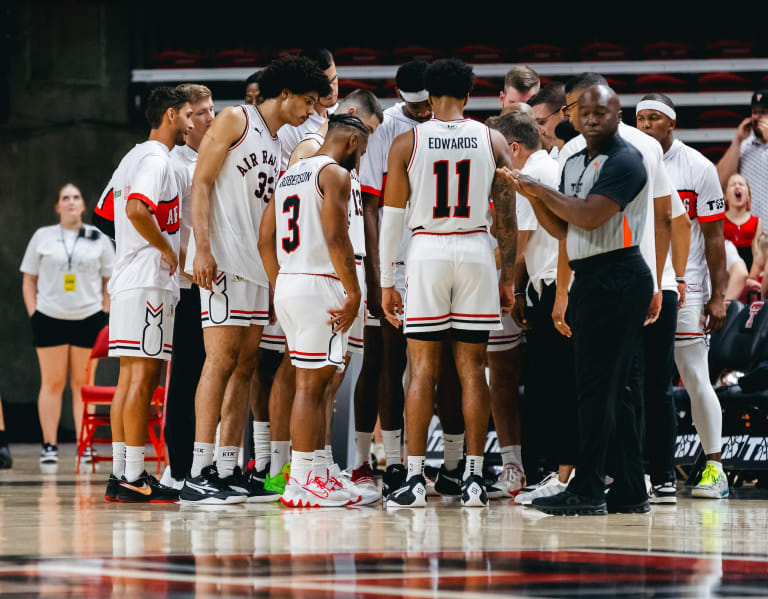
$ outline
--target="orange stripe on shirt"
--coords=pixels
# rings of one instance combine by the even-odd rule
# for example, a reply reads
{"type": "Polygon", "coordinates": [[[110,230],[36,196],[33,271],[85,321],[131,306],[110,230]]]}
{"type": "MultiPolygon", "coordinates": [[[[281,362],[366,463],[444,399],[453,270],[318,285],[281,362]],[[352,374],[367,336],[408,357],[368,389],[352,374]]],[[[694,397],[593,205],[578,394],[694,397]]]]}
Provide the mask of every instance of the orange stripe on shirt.
{"type": "Polygon", "coordinates": [[[625,214],[623,217],[623,228],[624,248],[630,247],[632,244],[632,232],[625,214]]]}

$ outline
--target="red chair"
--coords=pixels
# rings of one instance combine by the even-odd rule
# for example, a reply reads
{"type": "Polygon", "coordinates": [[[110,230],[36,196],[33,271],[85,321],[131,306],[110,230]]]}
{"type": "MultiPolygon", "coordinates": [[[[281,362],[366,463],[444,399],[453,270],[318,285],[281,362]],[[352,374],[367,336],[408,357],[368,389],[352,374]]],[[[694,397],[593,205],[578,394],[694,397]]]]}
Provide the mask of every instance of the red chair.
{"type": "Polygon", "coordinates": [[[398,64],[416,60],[421,60],[429,62],[442,57],[445,53],[439,49],[416,46],[407,46],[405,47],[397,48],[392,51],[392,55],[398,64]]]}
{"type": "Polygon", "coordinates": [[[333,52],[334,60],[338,65],[371,65],[380,64],[383,52],[374,49],[355,47],[339,48],[333,52]]]}
{"type": "Polygon", "coordinates": [[[662,41],[645,45],[642,49],[643,58],[647,60],[653,60],[684,59],[689,58],[691,51],[691,46],[682,42],[662,41]]]}
{"type": "Polygon", "coordinates": [[[751,90],[753,86],[750,80],[740,74],[729,72],[717,72],[700,75],[697,80],[700,91],[718,91],[741,90],[751,90]]]}
{"type": "Polygon", "coordinates": [[[529,44],[516,49],[517,60],[523,62],[555,62],[567,59],[566,50],[561,47],[549,44],[529,44]]]}
{"type": "Polygon", "coordinates": [[[629,56],[629,50],[627,47],[617,44],[605,42],[593,42],[586,45],[580,49],[580,54],[581,60],[592,60],[603,61],[626,60],[629,56]]]}
{"type": "MultiPolygon", "coordinates": [[[[95,433],[100,426],[110,427],[110,414],[96,414],[98,406],[110,406],[116,390],[115,386],[94,385],[95,366],[98,360],[108,358],[109,327],[104,327],[97,337],[88,362],[86,373],[87,384],[83,386],[81,391],[83,406],[82,420],[78,448],[77,473],[79,473],[82,456],[87,446],[91,449],[92,472],[95,472],[96,462],[112,460],[111,450],[108,455],[94,455],[93,445],[111,445],[112,441],[111,437],[96,437],[95,433]],[[90,406],[93,406],[91,414],[90,406]]],[[[148,435],[156,455],[145,457],[145,461],[156,461],[158,474],[166,461],[165,454],[164,428],[166,391],[168,374],[166,374],[166,387],[157,386],[152,398],[148,426],[148,435]],[[160,436],[155,431],[155,426],[160,426],[160,436]]]]}
{"type": "Polygon", "coordinates": [[[261,53],[237,49],[223,50],[216,53],[213,58],[214,65],[218,67],[240,67],[259,66],[266,63],[265,56],[261,53]]]}
{"type": "Polygon", "coordinates": [[[702,111],[696,116],[699,122],[699,126],[703,128],[736,128],[744,118],[743,113],[732,110],[719,108],[702,111]]]}
{"type": "Polygon", "coordinates": [[[187,68],[194,67],[199,65],[202,57],[198,54],[178,50],[180,51],[166,51],[157,53],[152,56],[150,62],[154,68],[187,68]]]}
{"type": "Polygon", "coordinates": [[[721,40],[723,41],[713,42],[706,44],[707,58],[742,58],[753,57],[755,50],[755,44],[751,42],[732,40],[721,40]]]}
{"type": "Polygon", "coordinates": [[[728,149],[728,146],[724,145],[715,145],[711,146],[707,146],[699,148],[700,152],[711,161],[714,163],[717,163],[728,149]]]}
{"type": "Polygon", "coordinates": [[[497,63],[504,62],[505,52],[502,48],[493,47],[484,45],[468,45],[455,50],[454,55],[468,63],[497,63]]]}
{"type": "Polygon", "coordinates": [[[372,82],[355,79],[348,79],[339,79],[338,82],[339,95],[342,97],[357,89],[370,91],[375,93],[378,89],[378,86],[371,83],[372,82]]]}
{"type": "Polygon", "coordinates": [[[635,91],[639,93],[659,93],[685,91],[688,85],[686,80],[676,76],[664,73],[649,74],[641,75],[635,78],[634,85],[635,91]]]}

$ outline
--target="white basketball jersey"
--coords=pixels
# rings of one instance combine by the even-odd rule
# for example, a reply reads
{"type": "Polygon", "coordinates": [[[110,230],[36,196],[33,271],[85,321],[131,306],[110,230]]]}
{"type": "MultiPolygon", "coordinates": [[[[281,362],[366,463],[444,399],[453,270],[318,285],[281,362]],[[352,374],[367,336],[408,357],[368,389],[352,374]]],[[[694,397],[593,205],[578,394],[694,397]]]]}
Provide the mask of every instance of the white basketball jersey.
{"type": "Polygon", "coordinates": [[[408,168],[410,187],[410,210],[406,221],[411,231],[420,227],[433,232],[453,232],[491,226],[490,200],[489,199],[496,166],[489,129],[483,124],[467,119],[452,121],[443,121],[432,119],[413,128],[414,145],[408,168]]]}
{"type": "MultiPolygon", "coordinates": [[[[259,227],[263,211],[272,195],[278,178],[281,151],[279,139],[272,135],[257,108],[251,105],[240,106],[246,116],[247,124],[241,138],[230,148],[210,194],[210,247],[219,271],[238,276],[263,286],[269,286],[257,247],[259,227]]],[[[195,250],[194,239],[190,239],[185,271],[191,274],[195,250]]]]}
{"type": "Polygon", "coordinates": [[[281,274],[302,274],[335,275],[335,270],[331,261],[322,227],[321,212],[323,197],[318,184],[318,177],[322,168],[330,164],[337,164],[330,156],[321,155],[302,159],[288,169],[280,179],[275,196],[276,234],[277,254],[281,274]]]}
{"type": "Polygon", "coordinates": [[[364,222],[361,186],[358,174],[355,168],[350,172],[351,180],[351,191],[348,206],[349,228],[349,234],[355,256],[366,256],[364,222]]]}

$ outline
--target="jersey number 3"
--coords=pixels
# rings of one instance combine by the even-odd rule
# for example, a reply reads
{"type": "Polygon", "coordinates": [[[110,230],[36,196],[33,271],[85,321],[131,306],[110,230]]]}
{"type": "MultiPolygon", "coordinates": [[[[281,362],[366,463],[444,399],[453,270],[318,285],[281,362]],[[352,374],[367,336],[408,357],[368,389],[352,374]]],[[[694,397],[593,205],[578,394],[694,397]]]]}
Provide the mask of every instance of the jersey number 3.
{"type": "Polygon", "coordinates": [[[297,249],[300,243],[300,239],[298,222],[300,202],[299,195],[291,195],[284,200],[282,209],[284,214],[291,213],[288,222],[288,229],[292,236],[282,238],[282,247],[285,252],[290,253],[297,249]]]}
{"type": "MultiPolygon", "coordinates": [[[[449,187],[449,161],[443,160],[434,162],[433,171],[436,177],[436,203],[433,209],[433,218],[443,218],[452,216],[448,203],[449,187]]],[[[470,208],[468,204],[468,197],[471,161],[467,159],[456,163],[455,171],[458,176],[458,203],[453,209],[453,218],[468,218],[470,214],[470,208]]]]}

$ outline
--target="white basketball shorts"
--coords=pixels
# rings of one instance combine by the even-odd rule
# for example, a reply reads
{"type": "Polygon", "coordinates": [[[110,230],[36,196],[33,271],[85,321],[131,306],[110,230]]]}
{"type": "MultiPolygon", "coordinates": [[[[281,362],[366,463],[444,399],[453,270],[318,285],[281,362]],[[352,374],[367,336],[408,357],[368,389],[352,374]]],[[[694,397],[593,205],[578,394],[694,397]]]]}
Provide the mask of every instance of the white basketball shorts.
{"type": "Polygon", "coordinates": [[[265,350],[276,351],[281,353],[285,353],[285,345],[286,341],[285,334],[278,320],[274,325],[265,324],[263,331],[260,344],[260,348],[265,350]]]}
{"type": "Polygon", "coordinates": [[[156,288],[136,288],[119,292],[111,296],[111,308],[109,318],[109,356],[141,357],[167,360],[171,358],[175,309],[177,298],[168,290],[156,288]]]}
{"type": "Polygon", "coordinates": [[[488,235],[485,231],[435,234],[417,230],[413,234],[406,262],[406,289],[404,334],[445,330],[449,328],[484,331],[502,330],[496,266],[488,235]]]}
{"type": "Polygon", "coordinates": [[[234,326],[267,325],[269,318],[269,289],[235,275],[219,272],[212,287],[212,292],[200,287],[201,309],[201,319],[203,328],[214,326],[234,326]]]}
{"type": "Polygon", "coordinates": [[[325,275],[291,274],[279,274],[274,295],[274,303],[277,316],[285,334],[292,364],[297,368],[316,369],[331,365],[336,366],[339,371],[344,371],[349,333],[333,333],[331,325],[327,324],[332,315],[327,311],[341,307],[345,299],[345,292],[342,284],[335,276],[325,275]]]}
{"type": "Polygon", "coordinates": [[[690,304],[687,300],[685,306],[678,310],[677,319],[677,327],[675,335],[675,344],[679,346],[690,345],[697,342],[702,342],[706,341],[706,336],[701,322],[703,313],[703,304],[694,302],[690,304]]]}
{"type": "Polygon", "coordinates": [[[523,331],[509,314],[501,318],[503,329],[498,331],[490,331],[487,349],[488,352],[500,352],[513,349],[521,345],[524,339],[523,331]]]}
{"type": "Polygon", "coordinates": [[[365,274],[365,268],[362,259],[356,255],[356,270],[358,281],[361,291],[361,301],[358,315],[349,331],[348,353],[363,354],[364,342],[364,329],[367,319],[367,310],[365,274]]]}

